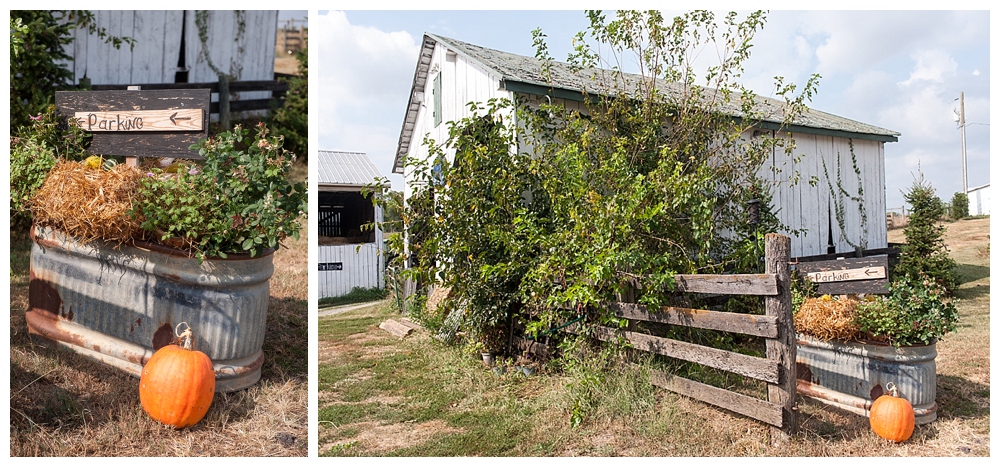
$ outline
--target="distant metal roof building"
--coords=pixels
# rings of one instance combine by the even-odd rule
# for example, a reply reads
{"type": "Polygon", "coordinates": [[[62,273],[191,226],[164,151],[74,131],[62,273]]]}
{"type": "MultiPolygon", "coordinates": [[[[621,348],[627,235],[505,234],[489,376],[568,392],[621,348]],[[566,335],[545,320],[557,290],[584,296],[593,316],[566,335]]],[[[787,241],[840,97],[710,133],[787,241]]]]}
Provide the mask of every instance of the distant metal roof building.
{"type": "Polygon", "coordinates": [[[361,187],[373,183],[376,179],[384,176],[365,153],[327,150],[318,150],[318,185],[322,186],[345,187],[361,187]]]}
{"type": "MultiPolygon", "coordinates": [[[[487,48],[430,33],[425,33],[411,91],[411,95],[398,146],[394,170],[401,173],[401,161],[410,146],[420,100],[417,95],[424,88],[433,51],[436,44],[440,44],[499,78],[503,89],[517,93],[543,95],[570,100],[583,101],[585,92],[592,95],[600,93],[602,84],[614,78],[622,78],[627,94],[636,89],[643,78],[639,75],[624,73],[620,76],[612,76],[613,70],[595,69],[576,70],[566,62],[551,61],[549,71],[550,83],[546,80],[541,60],[487,48]]],[[[797,118],[791,126],[780,127],[786,131],[893,142],[898,140],[899,132],[863,123],[810,108],[797,118]]],[[[757,96],[757,110],[768,116],[759,125],[766,129],[778,129],[782,120],[782,111],[786,102],[776,99],[757,96]]],[[[743,116],[737,101],[722,110],[730,115],[738,118],[743,116]]],[[[658,88],[667,92],[679,92],[678,86],[663,82],[658,88]]]]}

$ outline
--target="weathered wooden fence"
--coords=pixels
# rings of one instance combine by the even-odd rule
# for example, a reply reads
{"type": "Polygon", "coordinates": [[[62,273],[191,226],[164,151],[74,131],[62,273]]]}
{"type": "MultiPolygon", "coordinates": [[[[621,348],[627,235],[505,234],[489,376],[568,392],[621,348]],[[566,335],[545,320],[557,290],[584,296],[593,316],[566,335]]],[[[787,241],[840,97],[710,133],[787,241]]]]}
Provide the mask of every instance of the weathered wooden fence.
{"type": "MultiPolygon", "coordinates": [[[[211,102],[209,112],[218,116],[220,122],[228,122],[230,113],[236,112],[271,110],[269,109],[283,105],[285,93],[290,89],[288,83],[279,80],[231,81],[222,76],[219,81],[199,83],[156,83],[132,85],[137,86],[144,90],[210,89],[212,94],[216,94],[216,101],[211,102]],[[266,98],[232,100],[229,95],[240,93],[260,93],[269,91],[272,97],[266,98]]],[[[104,85],[90,85],[89,90],[127,90],[130,85],[104,85]]]]}
{"type": "MultiPolygon", "coordinates": [[[[772,425],[772,440],[784,440],[797,428],[793,408],[796,387],[795,374],[796,346],[791,302],[789,261],[790,237],[768,233],[765,244],[765,274],[705,275],[675,275],[678,292],[732,295],[756,295],[765,297],[765,316],[666,306],[654,313],[641,304],[615,303],[610,305],[618,317],[642,321],[730,332],[765,338],[766,357],[762,358],[637,332],[601,326],[590,326],[591,337],[604,341],[624,338],[633,348],[704,365],[766,382],[767,386],[767,400],[737,393],[652,369],[652,384],[772,425]]],[[[582,326],[576,324],[566,328],[571,332],[581,332],[582,326]]]]}

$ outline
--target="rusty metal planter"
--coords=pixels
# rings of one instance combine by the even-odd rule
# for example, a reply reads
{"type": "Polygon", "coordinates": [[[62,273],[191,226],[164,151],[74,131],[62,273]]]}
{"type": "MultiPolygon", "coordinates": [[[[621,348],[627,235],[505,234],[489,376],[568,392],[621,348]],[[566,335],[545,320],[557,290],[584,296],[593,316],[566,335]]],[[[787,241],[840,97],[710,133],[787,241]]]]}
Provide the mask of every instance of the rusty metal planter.
{"type": "Polygon", "coordinates": [[[29,275],[29,309],[26,316],[29,333],[41,336],[68,347],[79,353],[137,376],[154,351],[170,342],[178,323],[187,322],[195,332],[196,347],[211,358],[215,367],[217,392],[236,391],[253,385],[260,379],[269,291],[269,279],[273,273],[273,250],[254,258],[244,255],[230,255],[228,259],[209,259],[200,264],[177,250],[152,243],[136,242],[136,246],[123,245],[119,247],[99,241],[81,244],[73,238],[47,228],[31,227],[32,246],[29,275]]]}
{"type": "Polygon", "coordinates": [[[866,417],[873,401],[883,394],[886,383],[891,382],[899,388],[900,394],[913,404],[917,425],[933,422],[937,416],[936,391],[936,344],[895,348],[890,345],[879,345],[837,341],[825,341],[797,333],[797,355],[796,360],[797,390],[799,394],[866,417]]]}

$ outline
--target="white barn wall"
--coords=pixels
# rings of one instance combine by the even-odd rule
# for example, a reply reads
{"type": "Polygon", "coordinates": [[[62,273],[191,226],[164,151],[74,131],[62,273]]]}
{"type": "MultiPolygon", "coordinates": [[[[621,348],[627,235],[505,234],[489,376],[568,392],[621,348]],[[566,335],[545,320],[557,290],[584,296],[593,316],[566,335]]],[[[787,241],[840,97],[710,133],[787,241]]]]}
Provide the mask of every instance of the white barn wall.
{"type": "MultiPolygon", "coordinates": [[[[65,65],[73,71],[75,84],[86,76],[93,85],[112,84],[117,85],[174,83],[180,53],[182,21],[185,17],[182,10],[117,10],[113,11],[93,11],[96,26],[105,28],[110,35],[135,38],[134,50],[124,43],[118,50],[83,28],[76,28],[74,40],[64,51],[75,59],[65,65]]],[[[239,44],[234,40],[238,32],[237,13],[231,10],[215,10],[208,13],[208,38],[209,56],[218,69],[242,81],[274,79],[274,60],[278,10],[244,11],[244,39],[239,44]]],[[[186,15],[185,36],[185,62],[188,68],[188,82],[217,82],[218,76],[201,56],[202,45],[198,36],[195,11],[189,10],[186,15]]],[[[235,93],[234,99],[261,99],[270,97],[269,91],[235,93]]]]}
{"type": "Polygon", "coordinates": [[[383,275],[384,265],[382,253],[379,247],[380,243],[359,244],[327,246],[318,247],[317,259],[319,263],[341,262],[343,266],[343,270],[333,271],[318,271],[319,298],[334,297],[345,295],[355,287],[370,288],[384,288],[384,279],[383,275]]]}
{"type": "Polygon", "coordinates": [[[861,175],[864,207],[867,218],[864,227],[858,203],[844,196],[844,228],[846,239],[841,235],[841,228],[837,221],[830,186],[837,190],[837,160],[840,160],[841,184],[850,196],[858,196],[858,179],[853,169],[848,138],[799,133],[793,135],[796,146],[792,156],[785,155],[781,149],[777,150],[769,163],[762,167],[760,174],[773,182],[772,201],[779,220],[793,230],[802,230],[799,236],[792,235],[792,257],[827,254],[829,228],[833,230],[834,245],[838,253],[848,253],[854,250],[848,241],[857,244],[864,242],[866,249],[887,248],[886,226],[882,219],[885,209],[884,162],[883,142],[853,139],[855,153],[861,175]],[[830,178],[828,182],[823,167],[824,161],[830,178]],[[793,183],[796,170],[798,174],[798,183],[793,183]],[[780,170],[771,175],[773,167],[780,170]]]}
{"type": "MultiPolygon", "coordinates": [[[[462,56],[455,55],[449,60],[446,48],[437,43],[428,69],[441,71],[442,107],[442,116],[441,123],[435,127],[433,114],[434,104],[434,80],[437,72],[429,72],[423,91],[424,99],[420,106],[407,157],[425,161],[429,157],[427,149],[423,144],[425,134],[440,145],[448,139],[448,122],[460,120],[471,115],[467,103],[474,101],[484,104],[491,98],[512,98],[512,93],[501,89],[499,79],[462,56]]],[[[408,199],[412,193],[412,186],[408,182],[404,188],[404,197],[408,199]]],[[[406,167],[404,176],[408,181],[412,176],[412,169],[406,167]]],[[[448,151],[449,161],[454,157],[453,151],[448,151]]]]}
{"type": "Polygon", "coordinates": [[[970,189],[968,193],[969,203],[969,215],[990,215],[990,185],[988,184],[977,188],[970,189]]]}

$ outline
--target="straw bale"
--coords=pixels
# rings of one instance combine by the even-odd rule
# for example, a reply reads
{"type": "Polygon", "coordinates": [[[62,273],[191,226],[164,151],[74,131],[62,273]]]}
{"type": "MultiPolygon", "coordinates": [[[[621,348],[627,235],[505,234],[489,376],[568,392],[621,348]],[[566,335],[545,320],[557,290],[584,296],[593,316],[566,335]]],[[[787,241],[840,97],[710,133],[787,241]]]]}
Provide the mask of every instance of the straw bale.
{"type": "Polygon", "coordinates": [[[140,181],[144,174],[140,169],[120,164],[108,170],[90,168],[78,162],[60,161],[51,170],[30,204],[35,224],[53,228],[75,237],[83,244],[99,238],[120,244],[142,236],[143,232],[140,223],[127,214],[136,198],[140,181]]]}
{"type": "Polygon", "coordinates": [[[860,334],[860,328],[856,323],[858,300],[849,296],[836,299],[827,295],[819,298],[807,298],[793,318],[796,331],[813,336],[822,340],[851,340],[857,338],[860,334]]]}

